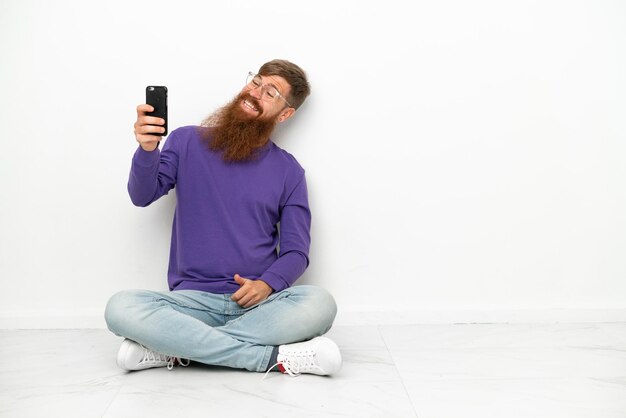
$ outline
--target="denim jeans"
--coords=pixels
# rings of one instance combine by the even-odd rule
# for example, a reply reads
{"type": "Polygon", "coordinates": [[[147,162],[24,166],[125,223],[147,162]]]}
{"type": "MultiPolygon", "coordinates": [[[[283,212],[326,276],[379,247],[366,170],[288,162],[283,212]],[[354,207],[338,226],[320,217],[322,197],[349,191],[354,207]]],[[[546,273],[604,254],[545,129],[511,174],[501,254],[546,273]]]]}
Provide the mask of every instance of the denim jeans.
{"type": "Polygon", "coordinates": [[[192,290],[183,290],[167,292],[159,292],[144,290],[130,290],[120,292],[111,297],[106,307],[105,318],[109,329],[117,335],[131,339],[159,353],[209,364],[262,372],[268,368],[271,355],[275,346],[307,340],[325,333],[330,329],[336,314],[336,305],[332,296],[321,287],[295,286],[273,294],[266,300],[250,308],[243,308],[230,299],[231,294],[216,294],[192,290]]]}

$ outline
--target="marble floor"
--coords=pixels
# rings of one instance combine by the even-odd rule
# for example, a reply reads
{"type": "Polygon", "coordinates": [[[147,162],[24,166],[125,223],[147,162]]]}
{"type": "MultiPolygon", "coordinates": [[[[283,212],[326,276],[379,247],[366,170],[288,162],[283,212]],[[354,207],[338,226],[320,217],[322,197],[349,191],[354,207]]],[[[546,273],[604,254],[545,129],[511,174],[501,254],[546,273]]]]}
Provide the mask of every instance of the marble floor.
{"type": "Polygon", "coordinates": [[[361,417],[468,418],[472,417],[525,418],[609,418],[626,417],[626,323],[602,323],[598,324],[527,324],[424,325],[335,327],[329,334],[341,347],[344,358],[343,369],[333,377],[306,375],[294,378],[274,372],[264,380],[262,374],[192,364],[189,368],[157,369],[127,373],[116,368],[115,355],[121,339],[104,330],[0,330],[0,417],[361,417]]]}

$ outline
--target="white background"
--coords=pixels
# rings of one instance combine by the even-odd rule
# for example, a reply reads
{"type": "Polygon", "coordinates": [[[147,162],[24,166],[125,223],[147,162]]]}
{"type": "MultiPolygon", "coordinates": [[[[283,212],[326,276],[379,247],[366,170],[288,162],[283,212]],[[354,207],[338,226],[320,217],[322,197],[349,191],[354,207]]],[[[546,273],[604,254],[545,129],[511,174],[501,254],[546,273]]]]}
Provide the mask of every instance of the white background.
{"type": "Polygon", "coordinates": [[[64,1],[0,0],[0,327],[105,326],[101,315],[109,295],[124,288],[165,289],[174,192],[147,208],[133,207],[125,188],[135,144],[132,129],[136,105],[143,102],[145,85],[168,85],[171,128],[198,122],[241,90],[247,72],[274,58],[288,58],[309,73],[313,94],[297,114],[276,133],[276,142],[296,156],[307,172],[313,216],[311,266],[299,283],[315,283],[331,289],[340,307],[339,321],[380,321],[617,320],[626,318],[626,103],[626,4],[618,0],[464,1],[334,1],[330,2],[244,1],[64,1]]]}

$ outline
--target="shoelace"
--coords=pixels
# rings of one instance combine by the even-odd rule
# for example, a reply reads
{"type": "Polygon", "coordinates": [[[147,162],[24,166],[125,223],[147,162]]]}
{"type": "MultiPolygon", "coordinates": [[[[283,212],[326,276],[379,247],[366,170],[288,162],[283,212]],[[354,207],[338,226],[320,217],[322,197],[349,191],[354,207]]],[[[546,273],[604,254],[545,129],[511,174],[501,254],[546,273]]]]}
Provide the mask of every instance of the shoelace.
{"type": "Polygon", "coordinates": [[[187,367],[190,363],[190,359],[182,359],[177,357],[167,356],[168,361],[167,366],[167,370],[172,370],[176,360],[181,367],[187,367]],[[183,362],[186,361],[186,363],[183,362]]]}
{"type": "Polygon", "coordinates": [[[286,373],[293,377],[299,376],[302,372],[306,372],[315,369],[319,369],[315,359],[315,352],[310,351],[300,354],[293,354],[285,355],[284,359],[278,362],[268,369],[263,379],[265,379],[271,370],[280,365],[281,365],[286,373]]]}
{"type": "MultiPolygon", "coordinates": [[[[281,365],[281,362],[279,362],[275,364],[267,370],[262,380],[264,380],[273,369],[278,366],[281,365]]],[[[289,373],[293,376],[290,372],[286,372],[289,373]]],[[[287,370],[286,368],[285,370],[287,370]]]]}
{"type": "Polygon", "coordinates": [[[152,364],[166,362],[168,370],[172,370],[176,362],[183,367],[187,367],[190,363],[190,360],[186,359],[181,359],[177,357],[173,356],[168,356],[154,351],[142,346],[144,350],[144,356],[141,363],[147,362],[152,364]],[[183,362],[186,361],[186,363],[183,362]]]}

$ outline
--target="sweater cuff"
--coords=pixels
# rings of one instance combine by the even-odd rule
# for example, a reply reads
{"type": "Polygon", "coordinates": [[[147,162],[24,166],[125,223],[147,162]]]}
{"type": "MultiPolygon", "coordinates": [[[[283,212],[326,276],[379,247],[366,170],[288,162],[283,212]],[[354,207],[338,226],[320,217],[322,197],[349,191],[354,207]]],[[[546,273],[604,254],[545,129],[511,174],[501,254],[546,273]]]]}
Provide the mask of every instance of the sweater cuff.
{"type": "Polygon", "coordinates": [[[158,147],[152,151],[145,151],[140,145],[135,154],[134,160],[137,165],[145,167],[149,167],[153,166],[158,163],[160,155],[160,151],[158,147]]]}
{"type": "Polygon", "coordinates": [[[275,292],[281,291],[287,288],[288,286],[283,279],[282,279],[277,275],[271,272],[265,272],[259,279],[263,281],[269,285],[275,292]]]}

